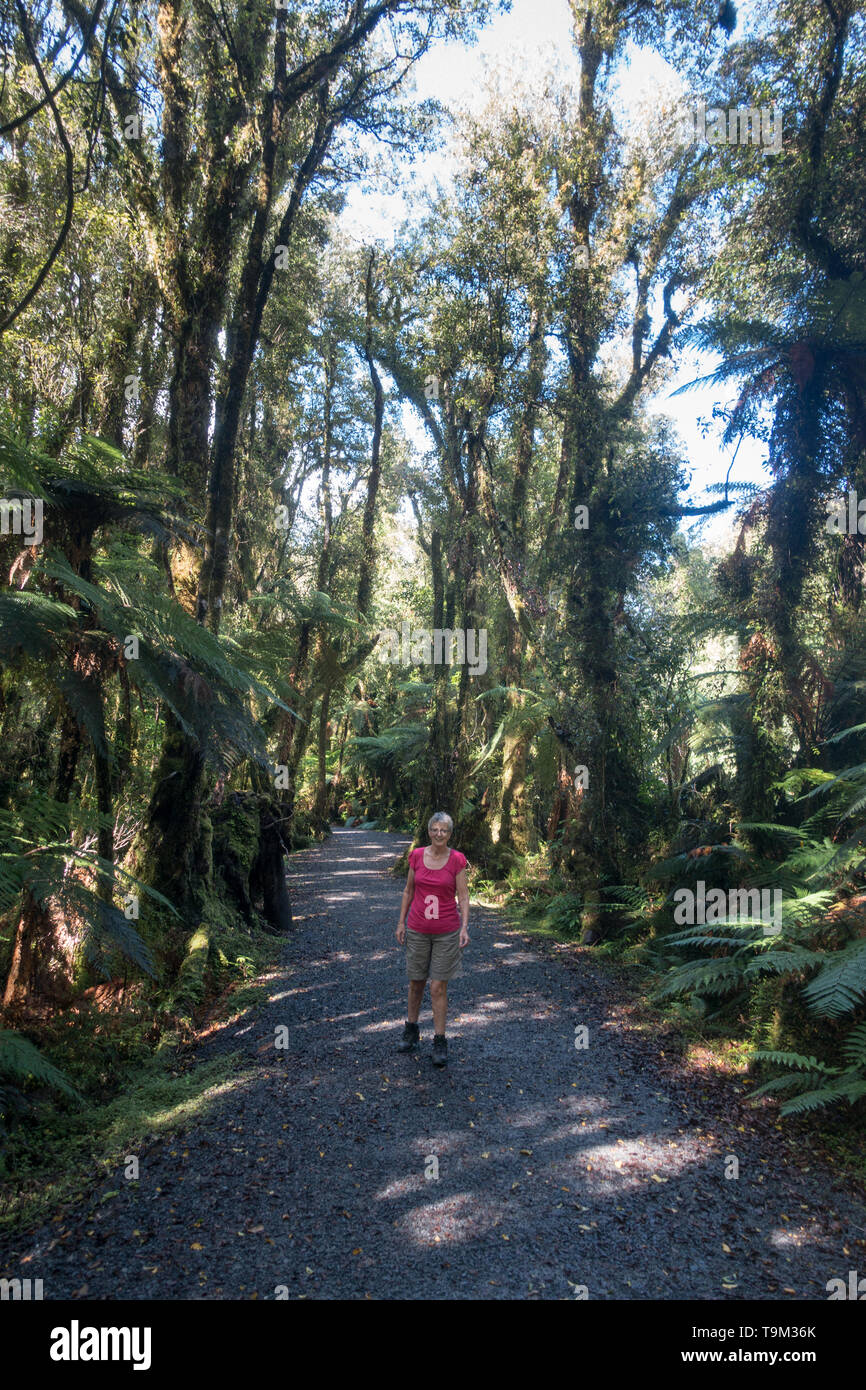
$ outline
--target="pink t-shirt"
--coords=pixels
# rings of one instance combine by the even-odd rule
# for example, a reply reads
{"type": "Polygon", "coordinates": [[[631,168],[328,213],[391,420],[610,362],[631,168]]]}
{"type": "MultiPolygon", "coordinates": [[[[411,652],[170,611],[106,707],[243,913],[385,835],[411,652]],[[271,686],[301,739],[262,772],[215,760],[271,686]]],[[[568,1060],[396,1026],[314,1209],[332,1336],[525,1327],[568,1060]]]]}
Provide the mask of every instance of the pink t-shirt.
{"type": "Polygon", "coordinates": [[[414,872],[414,896],[406,921],[407,928],[418,932],[430,934],[443,934],[458,930],[461,924],[456,899],[456,879],[459,872],[467,866],[467,860],[461,852],[451,849],[449,858],[441,868],[432,871],[424,863],[424,847],[418,847],[410,853],[409,864],[414,872]]]}

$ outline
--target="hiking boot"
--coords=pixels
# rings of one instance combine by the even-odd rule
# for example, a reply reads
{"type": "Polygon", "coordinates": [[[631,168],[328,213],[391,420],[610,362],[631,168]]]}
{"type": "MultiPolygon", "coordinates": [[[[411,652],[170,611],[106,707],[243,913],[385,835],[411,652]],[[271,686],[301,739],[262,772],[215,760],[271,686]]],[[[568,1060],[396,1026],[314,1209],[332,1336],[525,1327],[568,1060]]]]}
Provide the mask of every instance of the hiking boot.
{"type": "Polygon", "coordinates": [[[414,1023],[407,1020],[402,1037],[397,1047],[397,1051],[406,1053],[411,1051],[418,1046],[420,1039],[419,1027],[417,1023],[414,1023]]]}
{"type": "Polygon", "coordinates": [[[445,1035],[435,1034],[433,1040],[432,1059],[434,1066],[441,1067],[447,1065],[447,1041],[445,1035]]]}

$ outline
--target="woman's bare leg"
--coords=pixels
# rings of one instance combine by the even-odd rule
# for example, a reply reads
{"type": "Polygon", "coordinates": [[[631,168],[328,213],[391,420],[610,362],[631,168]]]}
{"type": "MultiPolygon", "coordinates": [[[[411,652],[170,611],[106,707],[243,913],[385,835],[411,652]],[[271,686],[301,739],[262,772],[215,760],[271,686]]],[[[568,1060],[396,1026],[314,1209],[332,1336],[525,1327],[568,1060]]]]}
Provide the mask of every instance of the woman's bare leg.
{"type": "Polygon", "coordinates": [[[407,1018],[409,1022],[417,1023],[427,981],[423,980],[410,980],[408,988],[408,1005],[407,1018]]]}
{"type": "Polygon", "coordinates": [[[434,1033],[440,1035],[445,1035],[447,1008],[447,981],[430,980],[430,988],[434,1019],[434,1033]]]}

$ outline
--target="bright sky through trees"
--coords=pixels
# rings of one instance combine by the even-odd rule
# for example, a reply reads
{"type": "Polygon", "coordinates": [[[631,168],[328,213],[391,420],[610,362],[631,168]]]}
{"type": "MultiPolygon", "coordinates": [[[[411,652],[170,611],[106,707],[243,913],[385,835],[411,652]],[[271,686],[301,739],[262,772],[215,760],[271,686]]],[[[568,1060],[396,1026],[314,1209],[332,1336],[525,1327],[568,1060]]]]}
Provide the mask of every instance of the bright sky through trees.
{"type": "MultiPolygon", "coordinates": [[[[513,71],[526,81],[550,71],[579,78],[579,65],[572,46],[570,10],[567,0],[514,0],[510,12],[496,16],[482,31],[478,43],[451,42],[437,45],[416,66],[415,77],[418,99],[436,98],[452,110],[479,108],[497,77],[506,87],[513,71]]],[[[734,450],[718,443],[723,426],[715,423],[705,436],[698,422],[711,420],[713,405],[733,403],[737,386],[700,387],[674,398],[671,393],[688,382],[711,372],[719,360],[709,354],[680,353],[676,377],[647,403],[648,409],[671,417],[684,443],[692,477],[688,501],[706,501],[705,487],[724,481],[734,450]]],[[[446,184],[454,165],[446,147],[412,166],[401,164],[390,167],[393,192],[383,194],[378,171],[376,192],[360,183],[352,186],[343,220],[348,232],[360,240],[375,238],[390,243],[402,218],[411,215],[412,204],[435,179],[446,184]]],[[[682,87],[671,67],[656,53],[630,45],[627,64],[619,76],[618,117],[625,127],[637,121],[662,91],[679,92],[682,87]]],[[[769,476],[764,466],[765,452],[753,439],[743,439],[730,479],[764,482],[769,476]]],[[[723,542],[737,527],[731,510],[698,522],[708,543],[723,542]]],[[[404,411],[404,426],[422,451],[430,443],[411,409],[404,411]]],[[[749,3],[738,6],[738,33],[756,21],[755,7],[749,3]]],[[[683,523],[695,531],[694,518],[683,523]]]]}

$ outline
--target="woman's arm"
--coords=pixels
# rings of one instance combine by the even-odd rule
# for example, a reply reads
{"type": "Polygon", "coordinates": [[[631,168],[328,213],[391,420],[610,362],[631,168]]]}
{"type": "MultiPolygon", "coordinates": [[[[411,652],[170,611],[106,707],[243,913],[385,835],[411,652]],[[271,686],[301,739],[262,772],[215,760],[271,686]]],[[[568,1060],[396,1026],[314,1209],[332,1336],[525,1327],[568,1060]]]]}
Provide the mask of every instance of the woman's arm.
{"type": "Polygon", "coordinates": [[[414,869],[410,866],[408,872],[406,884],[402,897],[396,936],[399,943],[402,944],[405,937],[405,919],[414,896],[414,869]]]}
{"type": "Polygon", "coordinates": [[[461,931],[459,943],[462,947],[468,943],[469,898],[466,869],[462,868],[457,875],[455,882],[456,893],[461,917],[461,931]]]}

